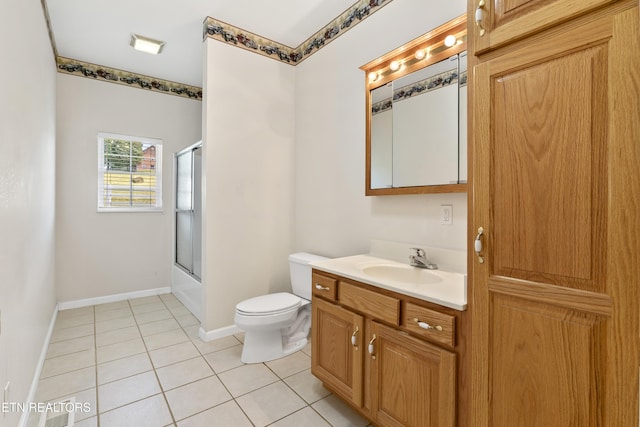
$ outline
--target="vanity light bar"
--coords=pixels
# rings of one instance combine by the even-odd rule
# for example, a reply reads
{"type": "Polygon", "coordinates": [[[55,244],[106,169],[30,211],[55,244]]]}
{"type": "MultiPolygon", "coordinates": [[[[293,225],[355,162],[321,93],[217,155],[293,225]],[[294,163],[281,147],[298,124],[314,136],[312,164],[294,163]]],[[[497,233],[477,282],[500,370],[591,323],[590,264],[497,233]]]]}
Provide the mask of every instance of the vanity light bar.
{"type": "Polygon", "coordinates": [[[368,87],[374,88],[386,83],[397,75],[402,75],[423,67],[432,62],[437,62],[466,49],[467,32],[466,27],[466,16],[462,16],[453,20],[375,60],[361,67],[366,73],[368,87]],[[423,61],[427,62],[423,66],[423,61]]]}

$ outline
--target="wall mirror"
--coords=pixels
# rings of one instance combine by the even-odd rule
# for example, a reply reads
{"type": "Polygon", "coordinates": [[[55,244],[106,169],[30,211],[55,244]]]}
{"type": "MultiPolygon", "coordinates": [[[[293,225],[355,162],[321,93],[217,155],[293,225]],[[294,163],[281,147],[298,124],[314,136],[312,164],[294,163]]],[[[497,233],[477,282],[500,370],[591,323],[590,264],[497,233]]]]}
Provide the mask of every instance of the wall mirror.
{"type": "Polygon", "coordinates": [[[365,71],[366,103],[366,195],[380,195],[461,192],[466,192],[467,147],[466,126],[467,119],[466,56],[466,16],[463,15],[361,67],[365,71]]]}

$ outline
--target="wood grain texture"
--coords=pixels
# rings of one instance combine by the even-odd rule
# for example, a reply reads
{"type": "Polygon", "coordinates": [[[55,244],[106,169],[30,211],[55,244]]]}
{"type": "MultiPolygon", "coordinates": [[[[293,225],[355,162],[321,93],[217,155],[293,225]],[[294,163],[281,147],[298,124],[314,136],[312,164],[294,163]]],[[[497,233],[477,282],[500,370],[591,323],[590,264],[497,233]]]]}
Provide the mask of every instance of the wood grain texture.
{"type": "Polygon", "coordinates": [[[343,304],[364,314],[375,318],[396,326],[400,325],[400,299],[385,295],[378,292],[354,285],[340,280],[338,294],[338,300],[343,304]]]}
{"type": "Polygon", "coordinates": [[[375,347],[375,359],[371,359],[371,387],[374,395],[372,409],[376,422],[381,426],[398,427],[402,426],[413,427],[424,427],[433,426],[446,427],[455,425],[455,386],[456,358],[455,354],[408,336],[400,332],[378,323],[373,323],[371,330],[377,337],[375,347]]]}
{"type": "Polygon", "coordinates": [[[361,406],[363,401],[363,346],[362,337],[364,333],[364,322],[361,316],[318,298],[314,298],[312,304],[312,360],[311,369],[313,374],[330,386],[336,393],[356,406],[361,406]],[[361,332],[356,337],[356,346],[352,346],[351,339],[352,335],[356,329],[361,332]]]}
{"type": "MultiPolygon", "coordinates": [[[[474,28],[472,35],[474,46],[474,51],[478,54],[501,47],[516,40],[532,35],[542,30],[558,25],[575,18],[617,1],[618,0],[496,0],[486,2],[483,24],[487,31],[484,36],[480,36],[478,28],[474,28]]],[[[479,0],[475,0],[471,2],[474,12],[479,0]]]]}
{"type": "Polygon", "coordinates": [[[407,303],[405,314],[406,328],[411,332],[426,339],[440,343],[451,347],[455,346],[455,338],[456,334],[455,325],[455,317],[411,303],[407,303]],[[424,329],[417,324],[416,319],[421,322],[424,322],[434,327],[439,326],[443,330],[431,329],[424,329]]]}
{"type": "MultiPolygon", "coordinates": [[[[471,251],[469,309],[471,316],[471,410],[473,426],[532,425],[595,426],[632,426],[638,423],[638,367],[640,363],[640,178],[640,60],[638,3],[623,0],[616,2],[549,2],[527,15],[532,17],[554,4],[567,4],[567,13],[560,18],[550,17],[536,26],[536,18],[501,41],[497,37],[491,49],[476,48],[470,56],[471,119],[470,146],[471,159],[470,234],[479,226],[485,227],[484,264],[480,264],[471,251]]],[[[506,2],[517,9],[524,2],[506,2]]]]}

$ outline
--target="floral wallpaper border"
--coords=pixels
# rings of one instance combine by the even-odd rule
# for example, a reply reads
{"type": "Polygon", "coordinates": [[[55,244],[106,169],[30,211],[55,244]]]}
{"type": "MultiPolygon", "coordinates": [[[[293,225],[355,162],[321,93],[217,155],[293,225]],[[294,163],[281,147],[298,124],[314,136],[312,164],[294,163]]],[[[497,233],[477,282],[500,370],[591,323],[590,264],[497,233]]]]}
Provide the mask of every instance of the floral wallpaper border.
{"type": "Polygon", "coordinates": [[[292,65],[296,65],[350,29],[393,0],[359,0],[334,20],[325,26],[297,47],[293,48],[265,38],[210,17],[206,18],[204,22],[203,39],[212,38],[280,61],[292,65]]]}
{"type": "Polygon", "coordinates": [[[393,108],[393,103],[448,86],[454,84],[458,84],[462,86],[466,85],[467,75],[466,71],[462,72],[459,77],[457,69],[452,69],[427,78],[394,90],[393,96],[382,100],[372,104],[371,111],[373,115],[386,111],[393,108]]]}
{"type": "Polygon", "coordinates": [[[59,72],[91,78],[157,92],[199,100],[202,100],[203,94],[202,88],[178,83],[155,78],[125,71],[111,68],[58,56],[57,59],[57,67],[59,72]]]}

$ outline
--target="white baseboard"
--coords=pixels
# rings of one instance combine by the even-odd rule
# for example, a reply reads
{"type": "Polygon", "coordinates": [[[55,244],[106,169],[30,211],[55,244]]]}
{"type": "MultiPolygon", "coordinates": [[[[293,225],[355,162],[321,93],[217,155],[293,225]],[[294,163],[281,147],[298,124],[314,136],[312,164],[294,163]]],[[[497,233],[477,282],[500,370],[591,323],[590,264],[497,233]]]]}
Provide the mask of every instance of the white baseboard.
{"type": "Polygon", "coordinates": [[[199,336],[202,341],[206,342],[221,338],[223,338],[234,334],[244,332],[235,325],[228,326],[209,331],[205,331],[201,326],[199,329],[199,336]]]}
{"type": "Polygon", "coordinates": [[[105,296],[78,300],[59,302],[58,305],[58,310],[64,310],[78,308],[124,300],[171,293],[171,287],[162,287],[164,288],[159,288],[144,290],[105,296]]]}
{"type": "MultiPolygon", "coordinates": [[[[59,309],[59,305],[55,305],[53,313],[50,322],[47,334],[45,338],[41,352],[27,397],[25,401],[27,407],[34,401],[38,386],[41,373],[48,349],[49,344],[53,331],[59,309]]],[[[24,411],[21,416],[18,426],[21,427],[26,427],[29,420],[30,411],[24,411]]]]}

